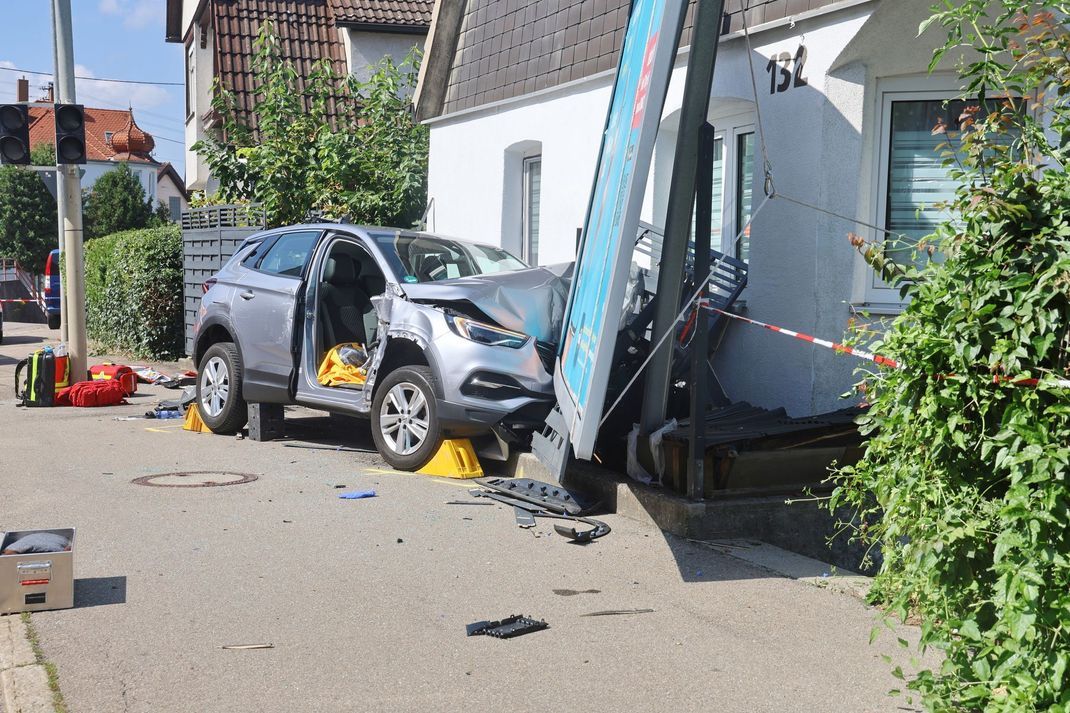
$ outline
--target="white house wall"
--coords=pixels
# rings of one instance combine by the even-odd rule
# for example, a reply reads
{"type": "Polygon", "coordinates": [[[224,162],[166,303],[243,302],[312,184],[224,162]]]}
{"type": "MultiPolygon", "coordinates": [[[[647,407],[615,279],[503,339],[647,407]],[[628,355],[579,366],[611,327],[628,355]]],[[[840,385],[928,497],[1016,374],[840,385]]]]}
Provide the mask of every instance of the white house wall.
{"type": "MultiPolygon", "coordinates": [[[[503,196],[508,148],[528,142],[542,142],[542,193],[540,207],[540,232],[539,263],[550,264],[574,260],[576,230],[582,226],[589,198],[605,113],[611,90],[608,76],[556,94],[552,98],[528,99],[483,113],[479,117],[448,120],[432,125],[430,141],[429,197],[435,200],[431,229],[440,233],[503,246],[503,196]]],[[[505,246],[517,251],[520,232],[519,210],[515,211],[516,226],[506,226],[505,246]]],[[[522,178],[518,170],[508,178],[518,183],[522,178]]],[[[507,192],[519,195],[519,190],[507,192]]]]}
{"type": "MultiPolygon", "coordinates": [[[[190,149],[195,143],[207,136],[201,118],[211,107],[215,43],[215,37],[211,27],[205,28],[194,28],[193,48],[194,54],[194,85],[189,88],[190,104],[190,114],[186,117],[185,130],[185,179],[187,187],[193,190],[206,190],[207,184],[209,173],[207,165],[199,155],[190,149]],[[205,33],[205,48],[200,48],[201,33],[205,33]]],[[[188,47],[183,47],[184,54],[188,51],[188,47]]]]}

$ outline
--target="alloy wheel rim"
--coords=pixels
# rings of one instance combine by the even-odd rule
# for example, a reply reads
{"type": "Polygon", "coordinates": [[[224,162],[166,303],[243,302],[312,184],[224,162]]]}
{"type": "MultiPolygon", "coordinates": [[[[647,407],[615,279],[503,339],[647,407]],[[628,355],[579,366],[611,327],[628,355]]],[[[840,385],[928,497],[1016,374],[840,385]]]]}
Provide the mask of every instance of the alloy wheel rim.
{"type": "Polygon", "coordinates": [[[430,426],[430,416],[426,397],[417,386],[409,382],[400,382],[392,387],[384,400],[380,409],[380,432],[388,447],[395,453],[402,456],[410,455],[419,449],[426,439],[430,426]]]}
{"type": "Polygon", "coordinates": [[[206,415],[210,417],[219,417],[226,405],[229,395],[230,382],[229,377],[229,370],[225,361],[220,357],[212,357],[203,368],[201,376],[200,405],[206,415]]]}

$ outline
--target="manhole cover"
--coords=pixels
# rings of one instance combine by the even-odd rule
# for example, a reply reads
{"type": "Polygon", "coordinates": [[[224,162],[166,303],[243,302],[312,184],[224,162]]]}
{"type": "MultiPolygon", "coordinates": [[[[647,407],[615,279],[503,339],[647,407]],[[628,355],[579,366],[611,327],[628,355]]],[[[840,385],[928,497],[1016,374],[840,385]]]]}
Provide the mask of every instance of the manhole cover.
{"type": "Polygon", "coordinates": [[[258,476],[250,474],[218,471],[194,471],[190,472],[177,472],[143,476],[131,481],[135,484],[160,487],[207,487],[246,484],[257,480],[258,476]]]}

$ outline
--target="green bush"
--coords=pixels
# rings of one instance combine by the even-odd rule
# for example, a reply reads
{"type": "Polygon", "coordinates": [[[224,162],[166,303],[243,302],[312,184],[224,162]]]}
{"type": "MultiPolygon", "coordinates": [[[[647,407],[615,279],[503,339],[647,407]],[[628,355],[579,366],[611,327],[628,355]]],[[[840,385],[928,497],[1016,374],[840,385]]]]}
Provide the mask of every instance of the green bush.
{"type": "Polygon", "coordinates": [[[871,406],[862,426],[870,437],[866,455],[857,465],[841,469],[830,506],[852,505],[859,511],[858,536],[882,548],[884,559],[872,596],[893,615],[920,621],[922,647],[940,652],[938,665],[911,678],[895,670],[930,711],[1070,711],[1070,391],[1059,384],[1070,372],[1070,92],[1070,38],[1063,21],[1070,7],[1065,3],[969,0],[941,5],[933,20],[948,29],[949,40],[935,58],[965,46],[975,48],[979,59],[960,68],[965,97],[976,101],[962,112],[958,128],[938,124],[932,132],[947,136],[945,155],[960,188],[946,207],[952,218],[926,240],[947,258],[930,262],[902,286],[914,298],[874,349],[898,361],[903,368],[869,374],[864,382],[871,406]]]}
{"type": "Polygon", "coordinates": [[[91,239],[85,245],[87,334],[104,349],[128,351],[137,357],[166,360],[180,357],[184,350],[182,241],[179,229],[175,224],[163,227],[127,231],[91,239]]]}

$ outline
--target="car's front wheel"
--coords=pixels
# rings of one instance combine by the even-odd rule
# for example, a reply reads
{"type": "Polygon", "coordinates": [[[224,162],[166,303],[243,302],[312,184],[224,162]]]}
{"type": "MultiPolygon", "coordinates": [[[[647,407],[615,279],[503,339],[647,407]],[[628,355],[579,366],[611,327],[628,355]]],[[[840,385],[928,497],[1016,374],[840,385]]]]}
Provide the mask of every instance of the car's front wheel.
{"type": "Polygon", "coordinates": [[[414,471],[425,465],[433,456],[441,444],[442,436],[438,419],[432,370],[423,366],[405,366],[389,373],[377,389],[372,406],[372,435],[378,452],[389,465],[399,470],[414,471]]]}
{"type": "Polygon", "coordinates": [[[203,422],[215,433],[230,435],[239,432],[245,425],[248,418],[247,405],[241,394],[242,366],[241,359],[235,344],[228,342],[223,342],[212,345],[201,358],[197,382],[197,404],[203,422]]]}

